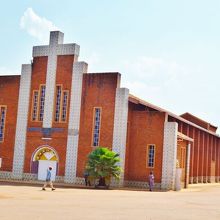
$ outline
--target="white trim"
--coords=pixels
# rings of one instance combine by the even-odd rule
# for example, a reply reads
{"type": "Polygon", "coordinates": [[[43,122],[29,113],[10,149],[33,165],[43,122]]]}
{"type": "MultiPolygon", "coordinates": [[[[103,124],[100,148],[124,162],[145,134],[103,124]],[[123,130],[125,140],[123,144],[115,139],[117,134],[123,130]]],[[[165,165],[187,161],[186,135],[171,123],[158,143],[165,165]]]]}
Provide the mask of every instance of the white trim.
{"type": "Polygon", "coordinates": [[[87,69],[88,67],[87,63],[83,62],[77,62],[73,64],[73,73],[71,89],[70,103],[69,120],[68,134],[67,143],[66,160],[65,169],[65,173],[64,182],[69,183],[75,183],[76,179],[77,160],[78,148],[79,131],[80,119],[81,103],[82,89],[83,73],[87,73],[87,69]],[[75,132],[70,132],[73,131],[75,132]]]}
{"type": "Polygon", "coordinates": [[[33,47],[32,56],[35,57],[48,56],[49,52],[49,46],[35,46],[33,47]]]}
{"type": "Polygon", "coordinates": [[[22,179],[23,173],[24,162],[26,143],[26,136],[27,128],[28,114],[30,95],[31,80],[31,76],[32,68],[30,64],[23,64],[22,66],[20,84],[19,94],[18,107],[17,120],[16,129],[15,140],[13,166],[13,178],[18,179],[22,179]]]}
{"type": "Polygon", "coordinates": [[[174,188],[174,184],[176,169],[177,148],[177,134],[178,124],[175,122],[165,122],[164,127],[164,134],[163,153],[162,172],[161,188],[165,190],[175,189],[174,188]]]}
{"type": "MultiPolygon", "coordinates": [[[[117,153],[119,154],[120,158],[119,166],[124,170],[125,166],[125,161],[126,145],[127,129],[128,109],[128,104],[129,90],[126,88],[117,88],[116,90],[115,105],[114,122],[113,139],[113,143],[112,150],[117,153]]],[[[122,186],[124,181],[124,172],[122,172],[120,177],[119,186],[122,186]]],[[[112,184],[114,184],[113,181],[112,184]]]]}
{"type": "MultiPolygon", "coordinates": [[[[149,189],[149,183],[146,181],[133,181],[127,180],[125,181],[124,182],[124,187],[127,187],[132,188],[132,187],[136,188],[149,189]]],[[[161,183],[154,183],[154,188],[156,189],[160,189],[161,187],[161,183]]]]}

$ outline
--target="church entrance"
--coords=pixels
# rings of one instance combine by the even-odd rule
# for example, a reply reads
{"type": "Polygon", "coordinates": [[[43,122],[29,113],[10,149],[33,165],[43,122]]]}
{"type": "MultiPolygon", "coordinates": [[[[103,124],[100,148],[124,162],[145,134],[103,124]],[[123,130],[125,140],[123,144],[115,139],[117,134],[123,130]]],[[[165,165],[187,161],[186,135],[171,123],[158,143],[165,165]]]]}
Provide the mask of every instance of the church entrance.
{"type": "Polygon", "coordinates": [[[177,158],[176,156],[177,162],[177,166],[176,166],[181,172],[180,181],[180,185],[181,183],[182,187],[187,188],[187,186],[189,182],[189,178],[190,160],[190,146],[191,144],[194,140],[188,136],[185,135],[179,132],[178,131],[177,146],[177,158]]]}
{"type": "Polygon", "coordinates": [[[32,173],[36,173],[38,177],[38,180],[45,180],[46,178],[47,170],[50,166],[53,168],[51,174],[51,179],[54,181],[57,174],[58,162],[58,157],[56,152],[55,151],[55,150],[48,146],[44,146],[39,148],[35,151],[35,152],[33,156],[31,167],[31,171],[32,173]]]}
{"type": "Polygon", "coordinates": [[[182,169],[181,176],[181,182],[184,184],[186,176],[186,155],[187,157],[186,153],[186,149],[187,143],[185,140],[179,139],[178,138],[177,147],[177,155],[178,167],[182,169]]]}
{"type": "Polygon", "coordinates": [[[45,180],[46,178],[47,173],[47,169],[50,167],[52,167],[51,176],[51,180],[53,180],[54,182],[56,174],[56,170],[57,162],[55,161],[43,160],[39,160],[38,171],[38,180],[45,180]]]}

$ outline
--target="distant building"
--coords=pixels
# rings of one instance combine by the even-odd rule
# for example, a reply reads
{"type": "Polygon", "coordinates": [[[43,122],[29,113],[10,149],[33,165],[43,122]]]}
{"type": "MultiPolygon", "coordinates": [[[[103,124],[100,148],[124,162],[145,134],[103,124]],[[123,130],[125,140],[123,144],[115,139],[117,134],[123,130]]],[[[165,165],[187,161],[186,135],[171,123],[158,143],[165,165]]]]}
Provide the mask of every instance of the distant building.
{"type": "Polygon", "coordinates": [[[2,165],[0,169],[0,179],[37,180],[45,180],[47,166],[53,166],[53,178],[60,182],[79,184],[83,183],[83,174],[87,155],[98,146],[105,146],[119,153],[121,158],[120,166],[125,170],[121,177],[120,185],[141,187],[145,187],[150,170],[154,172],[156,185],[164,189],[173,189],[177,168],[182,170],[181,180],[184,184],[195,183],[220,182],[220,137],[216,133],[217,127],[188,113],[178,116],[174,114],[131,95],[128,89],[120,87],[120,73],[87,73],[87,63],[78,61],[80,47],[76,44],[63,44],[63,33],[55,31],[50,33],[50,45],[33,47],[33,64],[22,64],[21,76],[0,76],[0,158],[2,158],[2,165]]]}

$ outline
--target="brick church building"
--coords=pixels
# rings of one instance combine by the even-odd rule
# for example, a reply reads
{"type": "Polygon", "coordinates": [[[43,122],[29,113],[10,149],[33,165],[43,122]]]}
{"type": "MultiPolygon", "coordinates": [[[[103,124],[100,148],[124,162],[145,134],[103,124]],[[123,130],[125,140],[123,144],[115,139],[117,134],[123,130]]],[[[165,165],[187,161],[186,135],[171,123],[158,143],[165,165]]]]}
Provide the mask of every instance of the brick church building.
{"type": "Polygon", "coordinates": [[[53,179],[58,182],[77,184],[83,184],[83,175],[87,155],[98,146],[105,146],[120,154],[121,161],[120,165],[124,171],[118,184],[122,186],[130,186],[143,187],[147,185],[147,178],[150,171],[154,171],[156,186],[165,189],[173,189],[178,169],[182,171],[180,177],[182,184],[220,182],[220,136],[216,133],[217,127],[188,113],[179,116],[129,94],[129,89],[120,87],[120,73],[115,72],[99,73],[87,73],[87,63],[78,60],[80,47],[76,44],[63,44],[64,34],[58,31],[52,31],[50,35],[49,45],[33,47],[33,60],[31,64],[22,64],[21,76],[0,76],[0,179],[13,180],[45,180],[45,173],[48,166],[53,166],[53,179]]]}

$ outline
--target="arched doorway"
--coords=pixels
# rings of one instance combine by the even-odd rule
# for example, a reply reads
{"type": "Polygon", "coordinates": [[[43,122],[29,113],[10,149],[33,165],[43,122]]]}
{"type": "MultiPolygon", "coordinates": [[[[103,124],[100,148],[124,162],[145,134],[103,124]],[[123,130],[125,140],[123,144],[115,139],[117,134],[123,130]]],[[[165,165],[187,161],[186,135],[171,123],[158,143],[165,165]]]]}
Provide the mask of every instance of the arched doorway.
{"type": "Polygon", "coordinates": [[[47,170],[50,166],[53,168],[51,174],[51,179],[54,180],[57,173],[58,167],[58,156],[55,150],[49,146],[40,146],[33,154],[31,164],[31,171],[32,173],[36,173],[38,177],[38,180],[45,180],[46,178],[47,170]]]}

